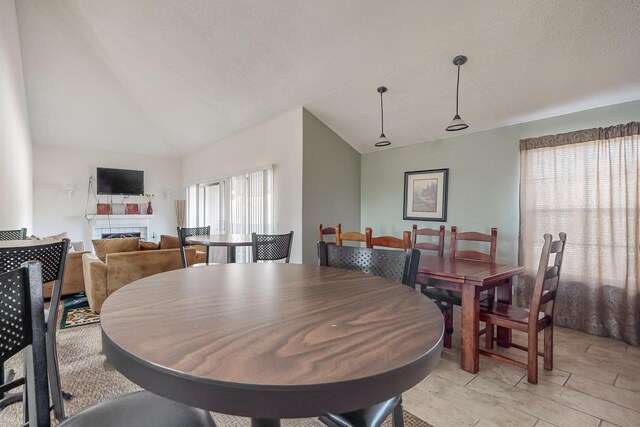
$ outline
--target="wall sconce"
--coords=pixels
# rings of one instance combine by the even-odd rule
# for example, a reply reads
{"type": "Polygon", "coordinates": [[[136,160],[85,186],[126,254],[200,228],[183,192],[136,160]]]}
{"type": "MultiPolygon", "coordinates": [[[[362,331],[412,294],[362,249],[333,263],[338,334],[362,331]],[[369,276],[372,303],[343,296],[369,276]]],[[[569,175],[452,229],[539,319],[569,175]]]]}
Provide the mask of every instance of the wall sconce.
{"type": "Polygon", "coordinates": [[[75,190],[75,187],[72,185],[67,185],[64,187],[64,191],[67,195],[70,198],[75,190]]]}

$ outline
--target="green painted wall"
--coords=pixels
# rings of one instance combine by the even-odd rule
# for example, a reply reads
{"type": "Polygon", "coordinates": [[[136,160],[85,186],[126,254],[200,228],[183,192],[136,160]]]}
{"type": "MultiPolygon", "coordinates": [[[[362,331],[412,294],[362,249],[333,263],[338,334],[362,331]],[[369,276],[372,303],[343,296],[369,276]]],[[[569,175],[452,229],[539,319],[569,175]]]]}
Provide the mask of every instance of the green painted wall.
{"type": "MultiPolygon", "coordinates": [[[[362,227],[372,227],[375,235],[387,234],[400,236],[403,230],[410,230],[414,222],[420,227],[436,228],[441,223],[428,221],[406,221],[402,220],[403,208],[403,184],[405,171],[449,168],[449,174],[447,230],[453,225],[457,225],[460,231],[478,231],[489,232],[491,227],[498,227],[498,259],[504,262],[516,263],[519,226],[519,139],[541,136],[595,127],[603,127],[640,120],[640,100],[626,103],[579,112],[487,131],[479,132],[421,144],[370,153],[362,155],[361,221],[362,227]]],[[[393,129],[386,132],[393,142],[393,129]]],[[[473,127],[472,118],[465,117],[469,122],[473,127]]]]}
{"type": "Polygon", "coordinates": [[[361,156],[356,150],[312,114],[305,109],[303,113],[303,182],[302,201],[303,211],[302,226],[303,264],[317,264],[317,227],[320,222],[325,226],[334,226],[338,223],[342,224],[344,230],[360,230],[361,170],[361,156]]]}

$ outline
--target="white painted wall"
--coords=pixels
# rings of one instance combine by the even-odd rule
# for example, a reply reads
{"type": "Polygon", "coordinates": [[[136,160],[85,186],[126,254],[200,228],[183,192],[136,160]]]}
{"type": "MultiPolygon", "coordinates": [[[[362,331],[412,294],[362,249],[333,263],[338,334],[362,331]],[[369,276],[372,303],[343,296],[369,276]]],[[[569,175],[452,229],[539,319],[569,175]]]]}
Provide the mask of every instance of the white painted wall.
{"type": "Polygon", "coordinates": [[[321,222],[325,228],[340,223],[345,231],[360,230],[361,155],[352,147],[325,124],[305,109],[303,113],[303,232],[302,239],[304,264],[317,264],[317,227],[321,222]]]}
{"type": "MultiPolygon", "coordinates": [[[[155,233],[156,241],[160,234],[176,235],[176,227],[174,198],[182,198],[182,173],[180,159],[143,155],[126,154],[88,150],[83,150],[34,145],[34,235],[45,236],[67,231],[72,241],[83,240],[87,249],[91,250],[91,226],[84,216],[86,206],[89,213],[95,213],[96,201],[93,194],[88,195],[88,184],[90,176],[96,177],[96,167],[102,167],[143,170],[145,177],[145,192],[156,194],[153,201],[154,217],[150,222],[151,233],[155,233]],[[70,198],[65,192],[65,188],[68,184],[76,188],[70,198]],[[164,193],[166,189],[171,192],[170,198],[165,198],[164,193]]],[[[113,203],[120,203],[124,196],[113,196],[113,203]]],[[[145,201],[138,197],[130,197],[127,202],[145,201]]],[[[107,201],[108,196],[101,196],[101,201],[107,201]]]]}
{"type": "Polygon", "coordinates": [[[0,229],[14,229],[26,227],[31,231],[33,219],[32,150],[20,48],[15,4],[15,0],[0,0],[0,229]]]}
{"type": "MultiPolygon", "coordinates": [[[[388,234],[400,236],[403,230],[410,230],[413,222],[422,227],[436,228],[441,223],[425,221],[403,221],[402,215],[404,171],[449,168],[449,196],[447,225],[447,243],[451,225],[457,225],[460,231],[474,231],[489,232],[491,227],[498,227],[498,260],[516,264],[518,251],[519,217],[519,139],[541,136],[597,127],[604,127],[638,120],[640,116],[640,100],[627,103],[604,107],[482,132],[467,134],[452,138],[362,155],[362,188],[361,221],[363,227],[368,226],[373,228],[375,234],[388,234]]],[[[390,130],[387,135],[394,141],[390,130]]],[[[471,118],[464,117],[472,125],[471,118]]]]}
{"type": "Polygon", "coordinates": [[[195,183],[208,181],[212,178],[244,171],[269,164],[273,164],[274,188],[274,232],[283,233],[293,230],[294,234],[291,262],[302,263],[302,109],[300,107],[212,144],[204,149],[183,158],[183,181],[185,185],[195,183]]]}

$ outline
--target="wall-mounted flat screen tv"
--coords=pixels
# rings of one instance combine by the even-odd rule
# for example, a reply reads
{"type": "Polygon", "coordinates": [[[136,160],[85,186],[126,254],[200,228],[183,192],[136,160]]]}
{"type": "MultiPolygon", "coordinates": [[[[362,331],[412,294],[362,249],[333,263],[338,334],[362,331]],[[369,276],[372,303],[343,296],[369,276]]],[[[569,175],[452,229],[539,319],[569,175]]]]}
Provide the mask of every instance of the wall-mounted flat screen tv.
{"type": "Polygon", "coordinates": [[[97,193],[100,195],[137,195],[144,194],[144,171],[106,168],[97,167],[97,193]]]}

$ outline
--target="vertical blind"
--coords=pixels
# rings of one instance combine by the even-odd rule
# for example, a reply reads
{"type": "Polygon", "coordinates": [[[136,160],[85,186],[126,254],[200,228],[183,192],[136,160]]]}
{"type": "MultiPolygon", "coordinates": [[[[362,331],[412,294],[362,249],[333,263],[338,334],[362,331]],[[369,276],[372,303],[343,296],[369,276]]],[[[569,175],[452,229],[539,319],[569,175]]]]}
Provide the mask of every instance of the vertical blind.
{"type": "MultiPolygon", "coordinates": [[[[206,182],[188,186],[186,190],[187,194],[187,222],[189,227],[203,226],[210,225],[212,233],[231,234],[271,233],[273,229],[273,173],[272,168],[268,167],[206,182]]],[[[248,248],[237,248],[237,262],[249,261],[248,248]]],[[[212,250],[215,263],[224,261],[225,249],[212,250]]]]}

